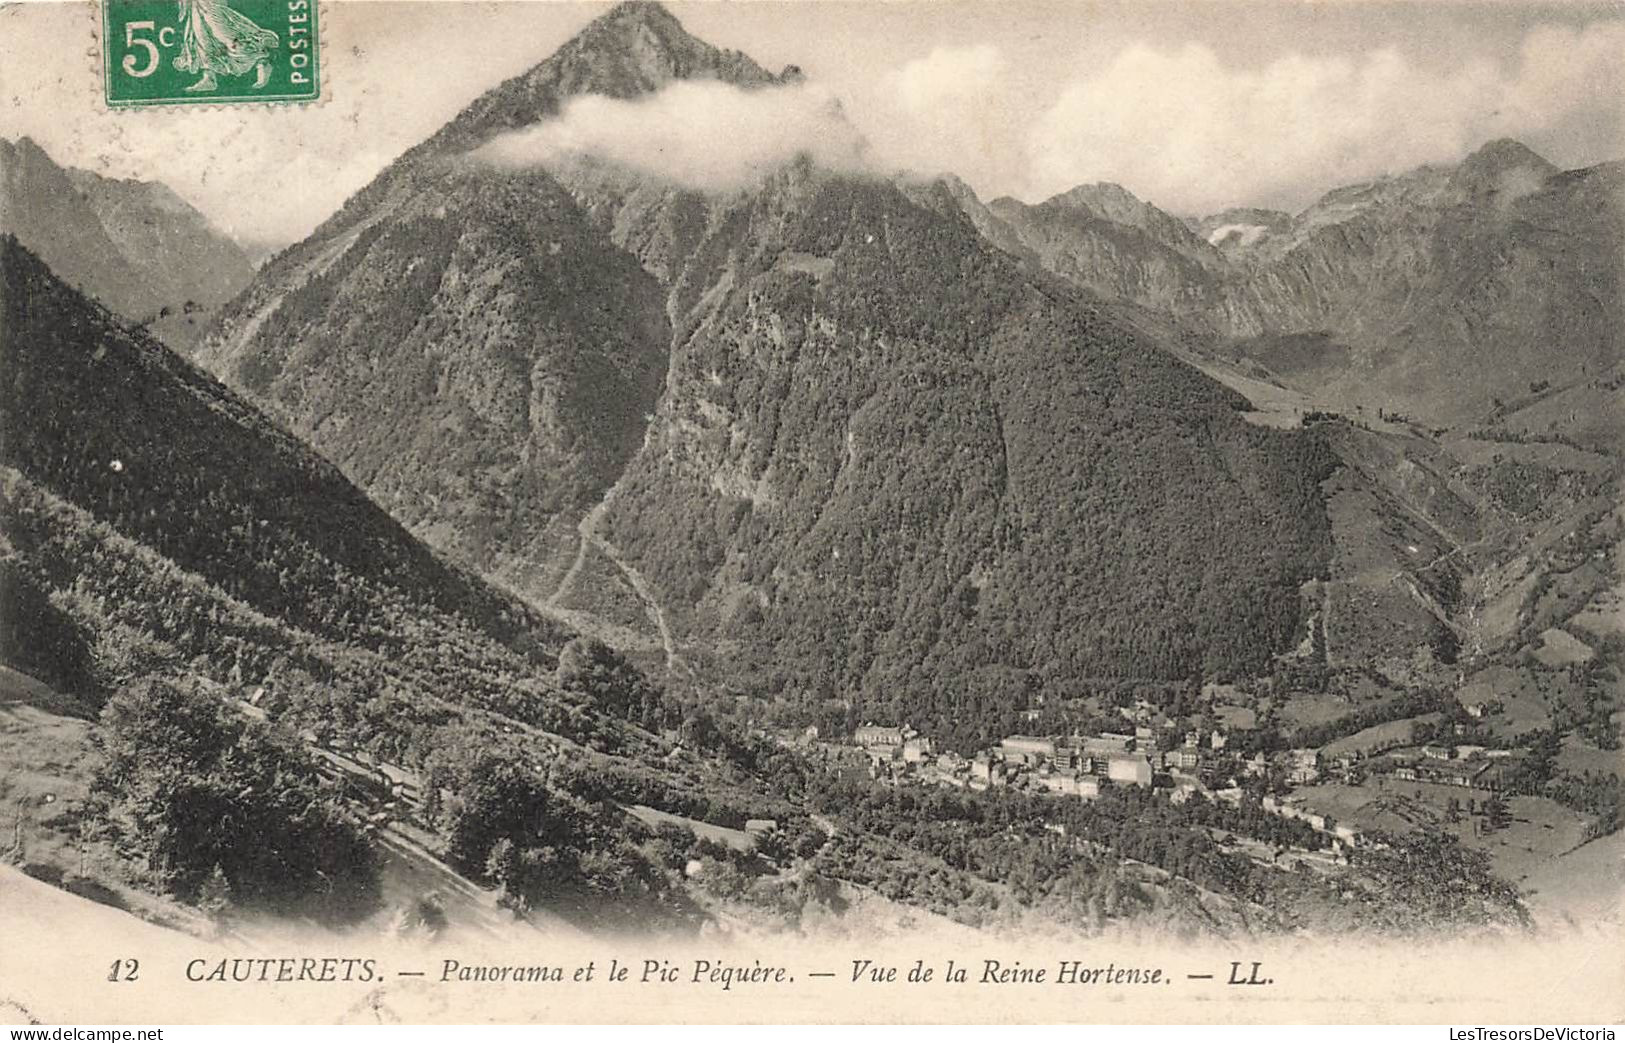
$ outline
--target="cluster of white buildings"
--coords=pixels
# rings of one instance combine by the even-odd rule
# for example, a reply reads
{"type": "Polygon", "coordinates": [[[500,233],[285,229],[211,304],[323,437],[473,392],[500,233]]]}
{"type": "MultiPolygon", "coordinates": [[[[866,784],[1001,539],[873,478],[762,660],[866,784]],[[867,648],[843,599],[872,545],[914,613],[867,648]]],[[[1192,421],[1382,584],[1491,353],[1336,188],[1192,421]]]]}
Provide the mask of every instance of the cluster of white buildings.
{"type": "Polygon", "coordinates": [[[1152,728],[1140,726],[1133,734],[1106,732],[1096,735],[1046,736],[1012,735],[968,758],[952,752],[935,754],[930,739],[907,727],[866,724],[855,730],[853,741],[869,758],[871,773],[877,777],[902,778],[979,790],[1016,785],[1091,800],[1104,784],[1150,787],[1158,771],[1194,775],[1213,752],[1224,749],[1226,738],[1220,730],[1205,736],[1198,732],[1187,733],[1183,745],[1163,751],[1152,728]]]}
{"type": "MultiPolygon", "coordinates": [[[[1325,761],[1317,749],[1282,750],[1270,756],[1260,752],[1238,762],[1217,756],[1228,743],[1223,730],[1186,732],[1180,745],[1164,750],[1150,727],[1138,726],[1133,734],[1110,732],[1093,735],[1050,736],[1012,735],[968,758],[952,752],[933,753],[931,741],[910,728],[869,724],[857,729],[852,740],[868,758],[871,775],[882,780],[953,786],[977,791],[1007,786],[1090,800],[1110,785],[1151,787],[1157,775],[1164,774],[1163,786],[1171,780],[1170,800],[1181,804],[1198,795],[1240,807],[1245,793],[1232,776],[1226,788],[1211,788],[1204,780],[1225,763],[1251,777],[1278,771],[1295,785],[1308,785],[1355,756],[1325,761]]],[[[1331,838],[1336,852],[1361,845],[1360,831],[1304,805],[1300,799],[1265,796],[1262,801],[1263,811],[1282,818],[1298,820],[1331,838]]]]}
{"type": "MultiPolygon", "coordinates": [[[[1480,745],[1466,744],[1455,745],[1429,744],[1421,748],[1419,755],[1395,758],[1388,769],[1387,778],[1395,782],[1416,783],[1430,787],[1452,787],[1466,791],[1472,799],[1485,799],[1501,789],[1505,774],[1519,758],[1514,750],[1490,749],[1480,745]]],[[[1441,791],[1429,789],[1430,793],[1439,795],[1441,791]]]]}

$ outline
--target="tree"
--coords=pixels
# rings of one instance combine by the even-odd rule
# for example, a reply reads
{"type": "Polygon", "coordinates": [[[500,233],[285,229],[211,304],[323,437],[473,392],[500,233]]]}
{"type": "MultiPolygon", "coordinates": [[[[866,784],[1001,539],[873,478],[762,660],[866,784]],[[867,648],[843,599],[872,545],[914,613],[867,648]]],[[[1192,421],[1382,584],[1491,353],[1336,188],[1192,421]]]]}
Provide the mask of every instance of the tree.
{"type": "Polygon", "coordinates": [[[722,730],[711,716],[703,711],[699,711],[685,718],[681,724],[680,735],[684,744],[695,749],[714,749],[719,745],[723,737],[722,730]]]}
{"type": "Polygon", "coordinates": [[[165,681],[149,680],[118,690],[104,709],[99,737],[106,756],[92,783],[107,821],[125,851],[142,860],[164,889],[182,900],[218,902],[223,894],[217,870],[234,904],[296,909],[345,923],[369,915],[379,900],[373,852],[337,798],[325,787],[309,758],[293,741],[260,721],[250,721],[206,694],[165,681]]]}
{"type": "Polygon", "coordinates": [[[649,727],[659,727],[661,695],[634,666],[602,641],[587,637],[575,637],[560,650],[556,676],[559,686],[566,691],[580,693],[600,709],[616,717],[632,720],[649,727]]]}
{"type": "Polygon", "coordinates": [[[789,862],[792,856],[791,846],[787,838],[777,831],[773,831],[756,835],[754,846],[756,853],[771,862],[782,865],[789,862]]]}
{"type": "Polygon", "coordinates": [[[484,757],[473,766],[461,788],[461,803],[450,815],[447,845],[448,860],[461,871],[483,878],[487,878],[493,847],[504,838],[519,849],[536,846],[544,832],[550,800],[544,781],[524,766],[495,755],[484,757]]]}
{"type": "Polygon", "coordinates": [[[1552,780],[1557,768],[1557,759],[1560,752],[1562,735],[1555,725],[1538,733],[1520,767],[1518,779],[1520,792],[1533,795],[1538,794],[1546,784],[1552,780]]]}
{"type": "Polygon", "coordinates": [[[199,910],[209,917],[217,930],[224,926],[231,904],[232,892],[230,883],[222,867],[217,863],[209,876],[199,888],[197,903],[199,910]]]}
{"type": "Polygon", "coordinates": [[[392,923],[393,932],[397,934],[426,934],[432,937],[439,934],[448,926],[449,922],[442,900],[438,894],[431,892],[417,897],[396,911],[392,923]]]}
{"type": "Polygon", "coordinates": [[[1460,640],[1450,627],[1440,622],[1435,622],[1430,639],[1430,644],[1435,657],[1441,664],[1454,665],[1459,658],[1460,640]]]}
{"type": "Polygon", "coordinates": [[[493,845],[486,861],[486,877],[499,888],[499,903],[521,910],[526,906],[526,900],[520,887],[521,855],[511,839],[503,836],[493,845]]]}

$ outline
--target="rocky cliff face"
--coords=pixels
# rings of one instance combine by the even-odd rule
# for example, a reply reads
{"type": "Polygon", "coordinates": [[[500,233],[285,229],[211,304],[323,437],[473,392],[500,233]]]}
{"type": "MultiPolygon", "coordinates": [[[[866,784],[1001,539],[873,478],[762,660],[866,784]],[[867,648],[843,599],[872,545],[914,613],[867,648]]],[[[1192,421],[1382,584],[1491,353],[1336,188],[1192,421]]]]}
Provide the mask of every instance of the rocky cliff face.
{"type": "Polygon", "coordinates": [[[1080,186],[1034,206],[1004,197],[988,203],[988,209],[1020,245],[1021,252],[1035,259],[1041,267],[1097,294],[1122,299],[1204,324],[1218,307],[1224,256],[1179,221],[1111,183],[1080,186]]]}
{"type": "Polygon", "coordinates": [[[145,323],[174,347],[186,351],[202,334],[210,310],[229,300],[251,280],[254,271],[242,250],[166,186],[157,183],[105,178],[87,171],[61,167],[33,141],[25,137],[16,143],[0,140],[0,232],[10,232],[41,255],[63,279],[129,319],[145,323]]]}
{"type": "Polygon", "coordinates": [[[663,378],[668,331],[661,288],[635,262],[592,228],[573,199],[546,174],[501,179],[453,166],[420,174],[387,215],[336,239],[325,254],[302,267],[279,266],[274,294],[262,283],[246,308],[229,316],[199,358],[318,446],[397,517],[459,559],[525,585],[530,562],[547,558],[548,524],[562,512],[585,510],[602,495],[637,448],[663,378]]]}

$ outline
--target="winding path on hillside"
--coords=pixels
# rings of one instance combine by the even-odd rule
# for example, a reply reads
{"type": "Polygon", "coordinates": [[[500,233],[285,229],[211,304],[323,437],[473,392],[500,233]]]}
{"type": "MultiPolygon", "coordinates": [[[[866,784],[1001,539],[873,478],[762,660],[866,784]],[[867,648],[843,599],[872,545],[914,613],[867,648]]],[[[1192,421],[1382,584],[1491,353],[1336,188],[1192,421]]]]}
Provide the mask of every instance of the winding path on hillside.
{"type": "MultiPolygon", "coordinates": [[[[564,607],[563,600],[579,576],[590,550],[596,549],[617,568],[642,604],[659,637],[659,643],[665,654],[668,670],[687,669],[678,650],[663,611],[651,587],[642,575],[601,532],[601,527],[616,491],[612,487],[601,501],[583,516],[577,527],[578,545],[575,557],[553,593],[544,604],[547,610],[569,621],[583,620],[592,622],[590,629],[601,631],[618,631],[617,637],[632,635],[632,631],[588,613],[564,607]]],[[[612,641],[625,647],[626,641],[612,641]]]]}
{"type": "Polygon", "coordinates": [[[606,496],[581,519],[577,526],[578,536],[576,554],[571,564],[560,580],[556,588],[546,601],[544,606],[553,610],[563,610],[563,598],[574,583],[585,563],[588,552],[593,545],[593,537],[608,507],[610,497],[606,496]]]}

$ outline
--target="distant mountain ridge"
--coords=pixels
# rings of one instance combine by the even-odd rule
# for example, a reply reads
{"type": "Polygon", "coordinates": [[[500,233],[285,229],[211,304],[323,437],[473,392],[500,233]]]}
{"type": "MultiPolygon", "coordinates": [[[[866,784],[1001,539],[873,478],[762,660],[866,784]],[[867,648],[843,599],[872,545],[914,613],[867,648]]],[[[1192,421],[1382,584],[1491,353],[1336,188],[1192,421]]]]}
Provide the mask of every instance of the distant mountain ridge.
{"type": "Polygon", "coordinates": [[[1032,206],[1009,198],[993,200],[987,209],[1044,269],[1100,296],[1119,297],[1179,316],[1204,316],[1219,307],[1224,261],[1218,251],[1173,217],[1141,201],[1117,185],[1093,185],[1080,187],[1032,206]]]}
{"type": "Polygon", "coordinates": [[[165,185],[153,182],[107,178],[89,171],[60,166],[30,138],[13,143],[0,138],[0,232],[10,232],[39,253],[61,277],[130,320],[149,323],[156,333],[184,351],[203,334],[207,312],[229,300],[253,278],[254,268],[241,248],[165,185]]]}
{"type": "Polygon", "coordinates": [[[1539,385],[1573,385],[1597,376],[1624,358],[1621,241],[1625,241],[1625,190],[1617,162],[1565,173],[1515,140],[1492,141],[1453,166],[1430,167],[1332,190],[1298,215],[1243,208],[1181,223],[1115,186],[1084,186],[1035,206],[999,199],[971,215],[991,242],[1091,292],[1167,313],[1201,334],[1238,341],[1229,352],[1268,364],[1282,338],[1320,338],[1326,350],[1277,375],[1347,406],[1415,415],[1436,424],[1466,425],[1539,385]]]}
{"type": "Polygon", "coordinates": [[[1348,348],[1347,364],[1308,377],[1347,402],[1416,415],[1436,424],[1470,424],[1539,385],[1567,385],[1603,372],[1625,358],[1622,243],[1625,239],[1625,186],[1619,163],[1562,173],[1514,142],[1489,144],[1452,170],[1425,170],[1375,185],[1331,194],[1298,218],[1292,244],[1241,282],[1231,295],[1235,334],[1323,331],[1348,348]]]}

